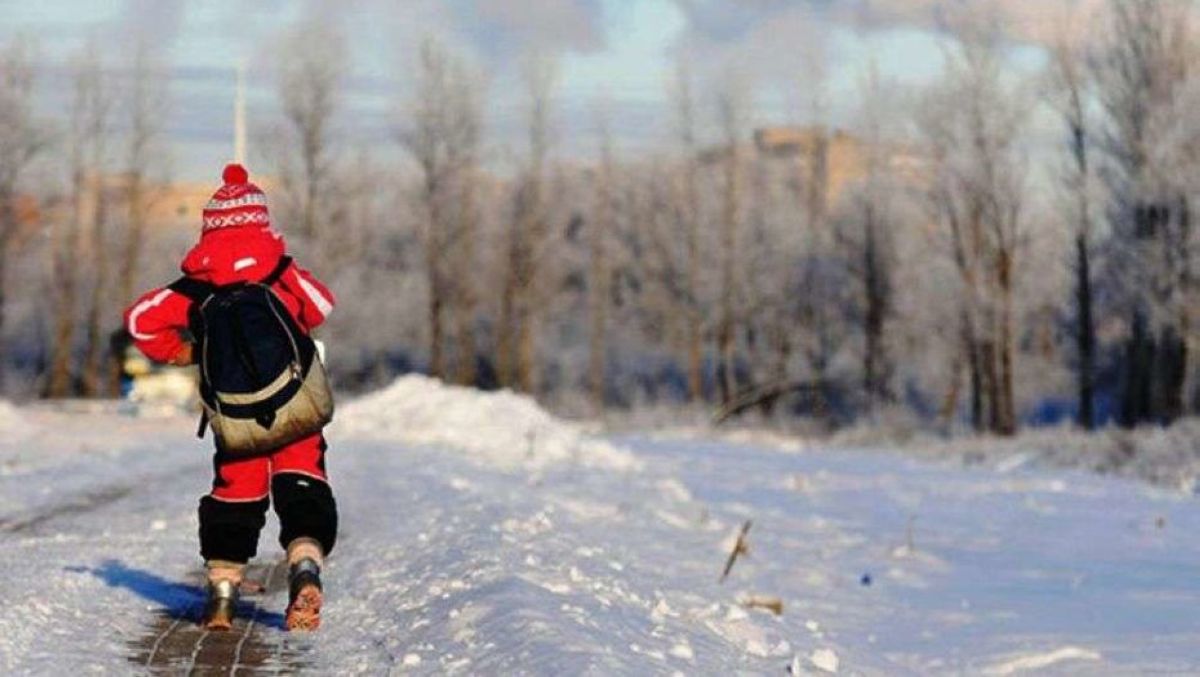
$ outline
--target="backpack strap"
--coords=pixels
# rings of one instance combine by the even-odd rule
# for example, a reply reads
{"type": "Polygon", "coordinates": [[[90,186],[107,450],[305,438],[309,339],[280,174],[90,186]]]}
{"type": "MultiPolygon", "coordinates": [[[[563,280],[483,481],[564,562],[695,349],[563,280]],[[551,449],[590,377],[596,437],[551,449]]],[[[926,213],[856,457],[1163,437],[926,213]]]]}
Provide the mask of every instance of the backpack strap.
{"type": "Polygon", "coordinates": [[[209,423],[209,417],[207,409],[202,406],[201,409],[201,413],[196,437],[203,440],[209,423]]]}
{"type": "Polygon", "coordinates": [[[186,297],[195,303],[200,303],[207,299],[216,289],[215,285],[185,276],[173,282],[167,288],[186,297]]]}
{"type": "Polygon", "coordinates": [[[275,268],[265,277],[259,282],[268,287],[272,286],[279,281],[293,262],[292,257],[285,255],[280,258],[275,268]]]}

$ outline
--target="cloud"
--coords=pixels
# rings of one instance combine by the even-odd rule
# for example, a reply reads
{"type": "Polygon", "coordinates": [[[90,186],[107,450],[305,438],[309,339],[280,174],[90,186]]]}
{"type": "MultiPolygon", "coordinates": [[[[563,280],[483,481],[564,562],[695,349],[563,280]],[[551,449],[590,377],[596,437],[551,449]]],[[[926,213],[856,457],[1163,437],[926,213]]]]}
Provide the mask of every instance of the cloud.
{"type": "Polygon", "coordinates": [[[753,112],[759,121],[790,120],[817,115],[833,120],[848,120],[858,99],[859,83],[869,68],[878,67],[883,78],[895,86],[919,87],[940,77],[944,43],[938,36],[962,19],[965,11],[1000,23],[1017,49],[1012,50],[1014,66],[1024,68],[1039,63],[1040,48],[1063,38],[1075,39],[1093,25],[1092,16],[1106,0],[671,0],[685,18],[685,28],[673,46],[692,71],[711,87],[721,87],[724,82],[737,81],[754,93],[753,112]],[[1075,35],[1060,35],[1066,26],[1075,28],[1075,35]]]}
{"type": "Polygon", "coordinates": [[[894,77],[916,83],[935,74],[941,61],[938,35],[959,21],[969,12],[998,22],[1015,44],[1038,47],[1051,44],[1062,38],[1079,39],[1106,0],[672,0],[685,17],[686,28],[674,47],[698,74],[719,78],[751,78],[759,85],[782,87],[791,98],[810,96],[795,89],[831,81],[844,89],[872,59],[887,59],[880,65],[894,77]],[[1073,28],[1073,35],[1065,34],[1067,28],[1073,28]]]}
{"type": "Polygon", "coordinates": [[[1058,39],[1060,32],[1069,25],[1089,22],[1103,7],[1105,0],[862,0],[856,3],[860,7],[852,14],[865,26],[885,27],[893,25],[907,25],[937,29],[959,12],[978,11],[992,14],[999,20],[1012,38],[1017,41],[1040,45],[1048,44],[1058,39]]]}
{"type": "Polygon", "coordinates": [[[728,0],[675,0],[687,19],[693,32],[715,41],[725,41],[739,38],[750,32],[756,27],[779,15],[785,15],[796,9],[828,4],[828,0],[824,2],[815,2],[811,0],[745,0],[741,2],[732,2],[728,0]]]}
{"type": "Polygon", "coordinates": [[[605,34],[603,8],[600,0],[466,0],[456,2],[456,17],[477,42],[477,47],[490,54],[520,52],[528,49],[553,52],[570,51],[587,52],[601,50],[605,44],[605,34]]]}
{"type": "Polygon", "coordinates": [[[794,21],[797,14],[843,26],[867,30],[882,30],[898,28],[941,29],[955,14],[966,11],[990,12],[1005,25],[1014,40],[1036,44],[1045,44],[1056,39],[1059,25],[1085,21],[1101,9],[1105,0],[741,0],[674,0],[688,18],[690,30],[696,35],[715,43],[734,41],[762,31],[764,24],[794,21]]]}
{"type": "Polygon", "coordinates": [[[125,41],[132,44],[139,42],[154,50],[161,51],[169,48],[180,35],[185,16],[185,0],[127,0],[118,21],[124,34],[135,39],[125,41]]]}

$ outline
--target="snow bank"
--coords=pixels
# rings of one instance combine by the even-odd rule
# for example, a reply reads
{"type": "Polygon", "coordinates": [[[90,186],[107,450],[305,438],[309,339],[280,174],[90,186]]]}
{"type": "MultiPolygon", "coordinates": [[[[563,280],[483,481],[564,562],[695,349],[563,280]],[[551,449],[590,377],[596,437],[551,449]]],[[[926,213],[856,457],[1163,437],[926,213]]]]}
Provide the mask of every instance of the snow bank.
{"type": "Polygon", "coordinates": [[[27,417],[17,407],[6,401],[0,399],[0,432],[5,438],[10,440],[16,437],[24,437],[34,432],[34,427],[27,421],[27,417]]]}
{"type": "Polygon", "coordinates": [[[461,451],[477,462],[506,469],[537,468],[567,461],[590,467],[618,470],[636,470],[641,465],[633,455],[606,442],[588,437],[579,426],[556,418],[541,408],[532,398],[507,391],[488,393],[469,388],[447,385],[438,380],[420,375],[407,375],[398,379],[385,389],[363,397],[339,408],[334,425],[338,433],[370,438],[393,440],[407,444],[446,447],[461,451]]]}
{"type": "Polygon", "coordinates": [[[984,464],[1007,472],[1026,465],[1078,469],[1141,480],[1190,495],[1200,490],[1200,419],[1181,420],[1168,428],[1146,427],[1133,430],[1109,428],[1091,434],[1070,428],[1028,430],[1011,439],[988,437],[948,441],[930,445],[928,452],[936,456],[949,452],[960,456],[969,464],[984,464]]]}
{"type": "Polygon", "coordinates": [[[1200,419],[1190,417],[1165,428],[1152,426],[1129,430],[1112,427],[1090,433],[1071,427],[1025,429],[1013,438],[986,436],[943,438],[927,434],[916,434],[890,443],[884,438],[872,438],[861,429],[840,433],[829,440],[828,446],[840,448],[899,448],[912,455],[942,460],[956,460],[967,466],[985,466],[1004,473],[1027,467],[1073,469],[1140,480],[1155,485],[1188,494],[1200,492],[1200,419]]]}
{"type": "Polygon", "coordinates": [[[907,421],[891,419],[883,423],[865,422],[830,435],[815,435],[780,427],[744,427],[678,426],[658,429],[650,436],[659,439],[710,440],[793,453],[821,450],[877,451],[890,454],[901,453],[919,458],[959,463],[965,466],[984,466],[1005,474],[1023,468],[1071,469],[1138,480],[1185,494],[1200,494],[1200,418],[1194,417],[1181,420],[1168,427],[1147,426],[1132,430],[1110,427],[1089,433],[1069,426],[1050,428],[1027,428],[1011,439],[987,435],[946,437],[922,430],[907,421]]]}
{"type": "Polygon", "coordinates": [[[1004,474],[1027,467],[1073,469],[1138,480],[1186,494],[1200,493],[1200,418],[1183,419],[1167,428],[1151,426],[1130,430],[1113,427],[1090,433],[1070,427],[1027,429],[1012,438],[985,436],[944,438],[922,433],[889,444],[885,437],[873,436],[862,428],[840,433],[825,442],[825,446],[833,448],[900,450],[918,457],[956,461],[966,466],[985,466],[1004,474]]]}

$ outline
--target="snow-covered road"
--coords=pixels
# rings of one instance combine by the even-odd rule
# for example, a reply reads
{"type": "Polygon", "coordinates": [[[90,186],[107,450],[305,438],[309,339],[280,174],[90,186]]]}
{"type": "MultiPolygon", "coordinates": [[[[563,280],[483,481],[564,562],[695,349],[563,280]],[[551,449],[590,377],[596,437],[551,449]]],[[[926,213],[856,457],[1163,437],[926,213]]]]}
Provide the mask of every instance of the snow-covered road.
{"type": "MultiPolygon", "coordinates": [[[[709,442],[619,438],[636,463],[585,463],[586,446],[546,463],[492,463],[483,453],[401,443],[348,426],[332,433],[329,464],[343,515],[342,539],[327,568],[328,603],[323,630],[311,638],[289,637],[278,629],[279,595],[264,600],[254,640],[264,654],[259,671],[303,669],[314,673],[627,674],[776,674],[836,667],[840,674],[1123,674],[1200,672],[1200,515],[1195,500],[1132,483],[1075,474],[971,472],[872,453],[787,452],[709,442]],[[750,519],[749,555],[739,560],[724,585],[717,581],[737,528],[750,519]],[[741,605],[753,596],[781,599],[783,615],[741,605]]],[[[161,613],[186,609],[195,597],[195,503],[209,483],[206,445],[190,437],[192,418],[144,419],[101,410],[69,413],[39,409],[21,411],[21,430],[8,418],[0,450],[0,670],[6,674],[63,674],[99,669],[134,671],[161,613]]],[[[277,556],[271,525],[259,551],[266,566],[277,556]]]]}

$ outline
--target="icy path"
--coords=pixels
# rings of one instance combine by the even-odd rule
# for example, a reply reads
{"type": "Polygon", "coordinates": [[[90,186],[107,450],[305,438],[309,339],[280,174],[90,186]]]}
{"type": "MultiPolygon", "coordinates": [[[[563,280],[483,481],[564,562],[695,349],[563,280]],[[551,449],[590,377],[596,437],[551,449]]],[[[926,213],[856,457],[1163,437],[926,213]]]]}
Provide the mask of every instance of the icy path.
{"type": "MultiPolygon", "coordinates": [[[[290,638],[278,630],[278,597],[268,598],[258,639],[266,649],[316,673],[643,674],[784,674],[789,664],[811,672],[836,657],[840,674],[1119,674],[1200,672],[1200,513],[1195,502],[1138,485],[1078,475],[972,473],[870,454],[791,453],[705,443],[622,440],[642,462],[640,469],[588,468],[569,461],[530,470],[484,466],[453,451],[334,436],[329,463],[343,511],[343,538],[328,568],[326,627],[312,639],[290,638]],[[738,561],[724,586],[716,582],[733,534],[745,519],[753,519],[749,556],[738,561]],[[739,606],[748,595],[780,597],[783,616],[739,606]]],[[[128,673],[159,613],[192,603],[196,498],[206,489],[208,454],[190,435],[192,419],[138,420],[102,412],[67,415],[38,412],[30,429],[0,443],[0,672],[62,674],[92,668],[128,673]]],[[[265,564],[276,558],[273,526],[267,528],[260,553],[265,564]]]]}

